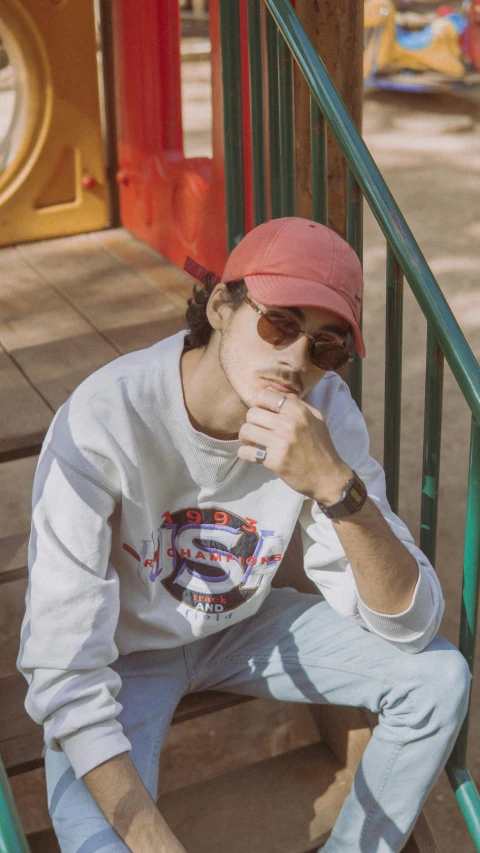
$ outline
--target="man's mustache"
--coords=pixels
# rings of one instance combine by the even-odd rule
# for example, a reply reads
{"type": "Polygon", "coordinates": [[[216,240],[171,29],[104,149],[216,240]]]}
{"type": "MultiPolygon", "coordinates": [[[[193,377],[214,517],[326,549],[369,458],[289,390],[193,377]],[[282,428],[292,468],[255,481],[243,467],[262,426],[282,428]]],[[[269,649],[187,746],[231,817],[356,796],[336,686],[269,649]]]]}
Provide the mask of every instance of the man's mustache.
{"type": "Polygon", "coordinates": [[[268,371],[268,373],[261,373],[262,378],[275,380],[282,384],[290,386],[300,395],[304,389],[303,383],[299,376],[295,374],[287,373],[278,369],[268,371]]]}

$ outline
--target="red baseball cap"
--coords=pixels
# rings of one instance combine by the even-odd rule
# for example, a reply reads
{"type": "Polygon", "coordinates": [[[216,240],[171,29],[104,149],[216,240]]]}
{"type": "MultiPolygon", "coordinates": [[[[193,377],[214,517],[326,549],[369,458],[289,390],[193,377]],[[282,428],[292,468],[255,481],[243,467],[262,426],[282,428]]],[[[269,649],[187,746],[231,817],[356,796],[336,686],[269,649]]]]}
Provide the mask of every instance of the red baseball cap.
{"type": "Polygon", "coordinates": [[[365,357],[365,347],[359,326],[364,286],[360,261],[353,249],[335,232],[323,225],[300,217],[282,217],[265,222],[248,232],[230,254],[221,278],[224,283],[244,278],[250,294],[257,301],[267,306],[307,306],[323,308],[333,312],[349,323],[356,350],[361,357],[365,357]]]}

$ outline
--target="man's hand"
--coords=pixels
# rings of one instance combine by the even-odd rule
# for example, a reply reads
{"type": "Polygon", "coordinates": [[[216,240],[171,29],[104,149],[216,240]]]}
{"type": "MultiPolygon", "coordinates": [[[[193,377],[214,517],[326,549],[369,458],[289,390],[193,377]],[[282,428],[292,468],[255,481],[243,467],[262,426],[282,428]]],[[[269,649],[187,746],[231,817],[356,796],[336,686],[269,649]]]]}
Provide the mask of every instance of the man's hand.
{"type": "MultiPolygon", "coordinates": [[[[279,412],[280,394],[270,389],[260,391],[253,407],[248,410],[246,422],[239,431],[239,438],[244,444],[238,451],[239,458],[255,463],[255,444],[266,448],[266,455],[263,465],[271,470],[294,489],[307,497],[329,505],[340,500],[343,487],[352,476],[352,471],[339,456],[333,444],[328,429],[320,412],[294,395],[288,395],[279,412]]],[[[418,567],[415,558],[395,535],[375,505],[368,499],[360,511],[334,522],[336,532],[352,568],[360,597],[367,606],[380,613],[393,615],[404,612],[410,605],[418,577],[418,567]]]]}
{"type": "Polygon", "coordinates": [[[270,389],[263,389],[256,398],[255,405],[248,410],[245,423],[239,431],[239,439],[244,443],[237,455],[246,461],[255,462],[255,446],[259,445],[267,449],[263,465],[272,471],[292,488],[307,497],[328,504],[336,503],[340,498],[343,487],[352,476],[352,471],[342,460],[335,449],[326,424],[320,412],[293,394],[289,394],[278,412],[278,404],[283,395],[270,389]]]}
{"type": "Polygon", "coordinates": [[[86,773],[82,778],[93,797],[109,822],[133,853],[186,853],[183,846],[170,830],[144,786],[128,752],[115,756],[86,773]]]}

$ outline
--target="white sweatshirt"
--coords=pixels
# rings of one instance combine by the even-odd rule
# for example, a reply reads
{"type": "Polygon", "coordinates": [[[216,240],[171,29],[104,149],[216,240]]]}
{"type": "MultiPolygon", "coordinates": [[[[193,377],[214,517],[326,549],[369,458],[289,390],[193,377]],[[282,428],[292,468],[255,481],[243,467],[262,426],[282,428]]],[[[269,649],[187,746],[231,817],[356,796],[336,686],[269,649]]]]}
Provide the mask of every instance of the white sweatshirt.
{"type": "Polygon", "coordinates": [[[151,347],[117,359],[86,379],[56,414],[45,440],[34,481],[32,529],[29,547],[29,583],[17,666],[29,682],[25,708],[33,719],[44,727],[47,746],[64,750],[78,778],[107,759],[132,748],[117,717],[121,707],[116,700],[122,681],[109,666],[119,656],[138,651],[175,647],[227,628],[255,613],[266,597],[298,518],[303,530],[305,572],[336,611],[410,653],[421,651],[436,634],[445,606],[436,574],[386,500],[383,470],[369,455],[369,441],[364,421],[344,382],[334,373],[327,373],[307,399],[322,412],[339,455],[365,482],[369,495],[419,564],[419,578],[410,608],[399,615],[375,613],[360,599],[352,572],[332,523],[315,506],[264,467],[237,458],[240,441],[219,441],[193,429],[184,405],[179,366],[185,332],[181,332],[151,347]]]}

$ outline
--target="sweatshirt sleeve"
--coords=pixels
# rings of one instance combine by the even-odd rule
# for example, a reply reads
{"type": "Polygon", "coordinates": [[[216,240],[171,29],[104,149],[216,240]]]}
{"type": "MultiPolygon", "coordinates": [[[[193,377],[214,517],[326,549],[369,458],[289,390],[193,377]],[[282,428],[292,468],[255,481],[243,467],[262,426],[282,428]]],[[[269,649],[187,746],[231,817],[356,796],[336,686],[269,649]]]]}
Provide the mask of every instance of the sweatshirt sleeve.
{"type": "Polygon", "coordinates": [[[330,434],[340,456],[360,476],[367,488],[368,496],[377,507],[394,533],[416,559],[419,571],[419,576],[410,607],[400,614],[385,614],[374,611],[363,602],[358,592],[353,572],[335,530],[335,526],[318,508],[314,501],[305,501],[300,518],[304,540],[304,561],[306,573],[336,611],[405,651],[413,653],[422,651],[437,633],[445,606],[438,578],[430,562],[416,545],[408,528],[391,509],[386,496],[385,477],[382,467],[369,453],[369,437],[363,416],[349,394],[341,395],[347,403],[329,424],[330,434]]]}
{"type": "MultiPolygon", "coordinates": [[[[35,722],[44,726],[45,742],[50,749],[65,752],[78,778],[114,755],[130,750],[131,745],[116,717],[123,707],[115,700],[121,685],[120,677],[109,665],[119,657],[114,638],[119,613],[119,580],[110,560],[111,534],[110,519],[119,499],[111,462],[98,447],[89,451],[75,437],[67,406],[57,416],[44,445],[34,481],[32,523],[29,551],[29,581],[17,666],[29,683],[25,708],[35,722]]],[[[87,430],[95,437],[95,424],[89,423],[87,430]]]]}

